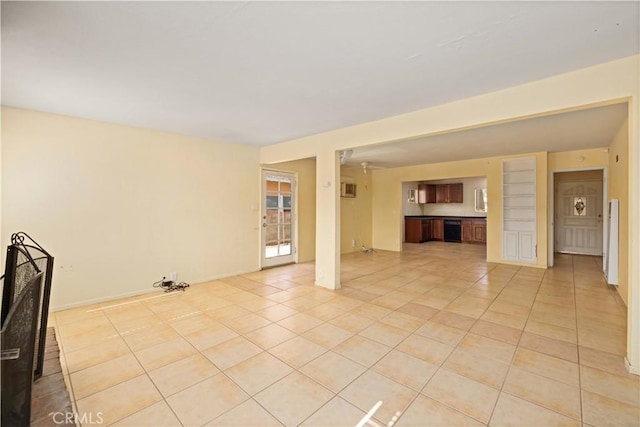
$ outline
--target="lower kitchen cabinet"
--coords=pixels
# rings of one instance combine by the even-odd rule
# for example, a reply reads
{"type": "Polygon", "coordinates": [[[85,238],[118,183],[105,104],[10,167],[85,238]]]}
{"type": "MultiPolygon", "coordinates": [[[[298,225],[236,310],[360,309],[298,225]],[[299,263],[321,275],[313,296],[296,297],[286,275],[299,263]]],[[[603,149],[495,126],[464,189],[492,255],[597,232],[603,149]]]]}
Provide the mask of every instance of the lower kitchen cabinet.
{"type": "Polygon", "coordinates": [[[431,230],[432,224],[432,220],[430,219],[422,219],[422,242],[426,242],[432,239],[432,234],[431,230]]]}
{"type": "Polygon", "coordinates": [[[431,222],[431,240],[440,240],[440,241],[444,240],[444,223],[443,219],[432,219],[431,222]]]}
{"type": "Polygon", "coordinates": [[[410,243],[422,243],[422,220],[418,218],[419,219],[405,219],[405,242],[410,243]]]}
{"type": "Polygon", "coordinates": [[[486,243],[486,221],[480,221],[472,220],[472,231],[473,241],[477,243],[486,243]]]}
{"type": "Polygon", "coordinates": [[[407,218],[405,221],[405,242],[410,243],[422,243],[427,241],[432,240],[431,219],[411,218],[407,218]]]}
{"type": "MultiPolygon", "coordinates": [[[[444,218],[405,218],[405,243],[421,243],[429,241],[444,241],[444,218]]],[[[486,243],[486,220],[481,220],[462,219],[461,226],[462,242],[473,243],[486,243]]]]}
{"type": "Polygon", "coordinates": [[[471,243],[486,243],[486,220],[461,220],[461,226],[462,242],[471,243]]]}
{"type": "Polygon", "coordinates": [[[472,222],[471,220],[462,220],[461,223],[461,234],[462,242],[464,242],[468,243],[473,241],[472,222]]]}

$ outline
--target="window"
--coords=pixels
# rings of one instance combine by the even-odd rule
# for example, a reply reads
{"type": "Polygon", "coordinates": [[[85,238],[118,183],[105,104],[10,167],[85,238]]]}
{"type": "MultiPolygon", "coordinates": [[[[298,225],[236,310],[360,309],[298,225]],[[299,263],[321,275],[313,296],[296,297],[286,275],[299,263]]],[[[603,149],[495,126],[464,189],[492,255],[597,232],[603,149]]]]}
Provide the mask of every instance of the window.
{"type": "Polygon", "coordinates": [[[478,212],[487,212],[487,191],[486,187],[481,189],[475,189],[475,211],[478,212]]]}

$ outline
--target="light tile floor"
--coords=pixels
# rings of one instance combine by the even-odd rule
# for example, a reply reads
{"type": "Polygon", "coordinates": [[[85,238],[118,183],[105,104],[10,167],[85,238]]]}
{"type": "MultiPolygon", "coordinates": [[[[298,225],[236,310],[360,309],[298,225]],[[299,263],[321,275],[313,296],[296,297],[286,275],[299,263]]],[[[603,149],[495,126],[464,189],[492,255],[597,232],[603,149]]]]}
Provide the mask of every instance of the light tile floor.
{"type": "Polygon", "coordinates": [[[100,415],[106,425],[353,426],[379,400],[384,401],[374,419],[383,426],[395,417],[399,426],[521,425],[636,426],[640,424],[640,379],[626,372],[623,358],[626,342],[626,310],[616,292],[603,282],[599,257],[557,255],[555,268],[547,270],[486,263],[484,246],[432,242],[420,245],[407,245],[403,254],[380,251],[369,254],[358,253],[342,256],[342,290],[331,291],[313,286],[314,264],[292,265],[191,286],[186,292],[149,294],[55,313],[52,317],[61,343],[61,362],[77,411],[88,420],[100,415]]]}

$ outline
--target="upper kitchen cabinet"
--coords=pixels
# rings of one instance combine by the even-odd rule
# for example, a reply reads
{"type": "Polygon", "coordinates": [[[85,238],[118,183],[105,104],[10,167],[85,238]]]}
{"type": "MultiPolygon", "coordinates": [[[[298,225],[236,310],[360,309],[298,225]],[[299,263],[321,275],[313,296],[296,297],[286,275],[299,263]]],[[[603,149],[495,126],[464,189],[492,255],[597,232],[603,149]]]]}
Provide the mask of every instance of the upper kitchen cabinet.
{"type": "Polygon", "coordinates": [[[453,184],[447,184],[448,187],[449,199],[448,203],[463,203],[463,184],[461,183],[457,183],[453,184]]]}
{"type": "Polygon", "coordinates": [[[427,203],[436,203],[436,185],[430,184],[419,184],[418,189],[418,203],[424,204],[427,203]]]}
{"type": "Polygon", "coordinates": [[[440,184],[436,185],[436,203],[463,203],[463,183],[455,183],[453,184],[440,184]]]}

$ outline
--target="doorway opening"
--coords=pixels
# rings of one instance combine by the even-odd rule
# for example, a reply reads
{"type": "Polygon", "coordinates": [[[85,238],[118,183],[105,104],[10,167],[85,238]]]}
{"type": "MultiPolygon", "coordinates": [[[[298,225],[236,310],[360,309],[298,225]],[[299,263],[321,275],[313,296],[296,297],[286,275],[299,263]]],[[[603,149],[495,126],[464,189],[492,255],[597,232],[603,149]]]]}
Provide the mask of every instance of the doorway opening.
{"type": "Polygon", "coordinates": [[[553,221],[551,225],[553,237],[550,242],[554,247],[550,254],[561,253],[589,255],[603,257],[607,230],[607,213],[605,207],[607,200],[606,177],[606,170],[602,168],[586,170],[558,171],[553,173],[553,221]]]}
{"type": "Polygon", "coordinates": [[[262,268],[272,267],[296,262],[296,229],[295,225],[296,219],[296,174],[269,170],[262,170],[263,197],[261,217],[262,221],[261,246],[261,262],[262,268]]]}

